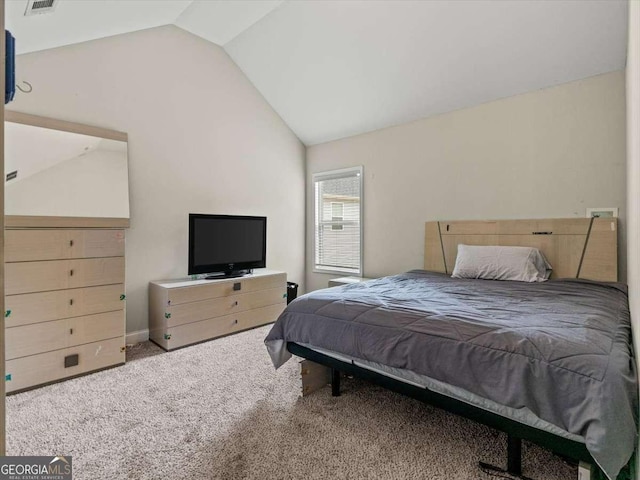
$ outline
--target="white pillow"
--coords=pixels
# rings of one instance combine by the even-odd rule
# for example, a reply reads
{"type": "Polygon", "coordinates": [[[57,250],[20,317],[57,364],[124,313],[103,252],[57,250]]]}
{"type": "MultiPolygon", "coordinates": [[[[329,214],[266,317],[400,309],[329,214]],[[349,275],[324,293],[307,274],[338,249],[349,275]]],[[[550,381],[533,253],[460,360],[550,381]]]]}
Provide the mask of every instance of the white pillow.
{"type": "Polygon", "coordinates": [[[457,278],[465,278],[520,281],[525,282],[542,282],[548,280],[551,273],[552,268],[543,255],[538,249],[529,247],[495,246],[472,246],[459,244],[456,261],[452,277],[457,278]]]}

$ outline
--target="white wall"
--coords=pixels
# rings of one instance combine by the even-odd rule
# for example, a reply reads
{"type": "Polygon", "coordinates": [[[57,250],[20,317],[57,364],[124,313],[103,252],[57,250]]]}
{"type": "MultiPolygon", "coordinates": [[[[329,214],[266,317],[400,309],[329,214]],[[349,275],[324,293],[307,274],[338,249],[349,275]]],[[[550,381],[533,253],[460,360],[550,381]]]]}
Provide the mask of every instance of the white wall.
{"type": "Polygon", "coordinates": [[[424,222],[430,220],[584,217],[588,207],[619,207],[621,216],[620,247],[620,279],[626,279],[625,210],[625,105],[624,72],[619,71],[508,98],[406,124],[311,147],[307,151],[307,290],[325,287],[329,278],[341,275],[313,274],[313,201],[311,175],[317,172],[359,165],[364,165],[364,276],[375,277],[423,267],[424,222]]]}
{"type": "Polygon", "coordinates": [[[292,280],[302,282],[304,269],[304,147],[221,48],[174,26],[167,26],[17,57],[17,76],[33,84],[33,94],[19,94],[10,107],[14,110],[128,132],[131,226],[127,233],[127,331],[147,329],[147,287],[150,280],[185,276],[187,269],[188,212],[266,215],[268,219],[267,267],[286,271],[292,280]]]}
{"type": "MultiPolygon", "coordinates": [[[[628,208],[627,237],[629,299],[636,356],[640,349],[640,297],[639,293],[640,283],[640,2],[630,1],[629,6],[629,18],[628,51],[626,77],[627,123],[627,204],[628,208]]],[[[640,478],[640,463],[636,457],[636,478],[640,478]]]]}

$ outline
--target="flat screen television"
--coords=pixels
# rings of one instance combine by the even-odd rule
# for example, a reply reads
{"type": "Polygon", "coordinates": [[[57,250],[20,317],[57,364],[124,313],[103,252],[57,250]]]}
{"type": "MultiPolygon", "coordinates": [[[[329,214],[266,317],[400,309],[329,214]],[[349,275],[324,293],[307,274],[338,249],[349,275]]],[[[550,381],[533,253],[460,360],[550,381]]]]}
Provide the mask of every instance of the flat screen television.
{"type": "Polygon", "coordinates": [[[250,273],[253,268],[264,268],[266,264],[266,217],[195,214],[189,214],[189,252],[188,275],[213,274],[206,278],[235,277],[250,273]]]}

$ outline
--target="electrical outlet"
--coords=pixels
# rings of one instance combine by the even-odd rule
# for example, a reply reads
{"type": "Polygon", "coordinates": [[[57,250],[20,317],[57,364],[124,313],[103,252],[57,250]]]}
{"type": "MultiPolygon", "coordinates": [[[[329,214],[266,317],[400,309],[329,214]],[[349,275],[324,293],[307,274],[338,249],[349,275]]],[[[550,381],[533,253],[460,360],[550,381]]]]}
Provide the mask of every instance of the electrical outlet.
{"type": "Polygon", "coordinates": [[[599,208],[586,208],[586,217],[589,218],[593,217],[604,218],[618,217],[618,207],[603,207],[599,208]]]}

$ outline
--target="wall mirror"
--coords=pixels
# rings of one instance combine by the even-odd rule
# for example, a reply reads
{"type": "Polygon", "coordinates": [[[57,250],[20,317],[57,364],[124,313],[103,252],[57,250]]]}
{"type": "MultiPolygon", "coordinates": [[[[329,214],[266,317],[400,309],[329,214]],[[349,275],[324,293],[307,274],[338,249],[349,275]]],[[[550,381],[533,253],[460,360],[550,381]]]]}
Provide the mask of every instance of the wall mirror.
{"type": "Polygon", "coordinates": [[[127,137],[125,133],[15,112],[5,111],[5,214],[11,216],[80,217],[129,218],[129,203],[127,137]]]}

